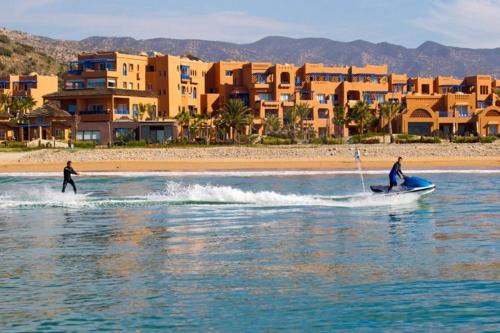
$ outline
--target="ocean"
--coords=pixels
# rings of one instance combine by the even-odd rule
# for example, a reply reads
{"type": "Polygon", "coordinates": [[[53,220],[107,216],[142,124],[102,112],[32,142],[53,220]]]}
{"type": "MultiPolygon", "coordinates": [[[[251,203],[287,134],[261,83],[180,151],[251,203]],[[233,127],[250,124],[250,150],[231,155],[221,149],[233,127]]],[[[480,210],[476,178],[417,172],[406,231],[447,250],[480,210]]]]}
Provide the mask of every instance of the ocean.
{"type": "MultiPolygon", "coordinates": [[[[0,175],[0,331],[124,331],[249,332],[334,331],[500,331],[500,170],[416,170],[407,172],[432,181],[437,187],[436,192],[422,197],[412,193],[389,197],[364,192],[359,173],[344,171],[159,172],[155,173],[87,173],[75,178],[80,194],[60,193],[62,175],[50,173],[14,173],[0,175]]],[[[364,178],[367,185],[388,183],[386,172],[367,171],[364,178]]]]}

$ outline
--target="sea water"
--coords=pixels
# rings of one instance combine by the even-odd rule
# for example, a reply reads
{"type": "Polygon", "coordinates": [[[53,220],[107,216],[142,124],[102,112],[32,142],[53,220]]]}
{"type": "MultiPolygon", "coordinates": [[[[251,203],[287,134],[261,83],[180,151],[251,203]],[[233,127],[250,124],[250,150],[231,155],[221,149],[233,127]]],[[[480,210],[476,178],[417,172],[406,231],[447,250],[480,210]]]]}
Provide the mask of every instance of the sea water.
{"type": "MultiPolygon", "coordinates": [[[[0,175],[0,331],[216,331],[231,332],[254,331],[321,331],[344,330],[379,331],[500,331],[500,170],[463,171],[419,171],[419,175],[435,183],[438,190],[424,197],[412,194],[389,197],[362,193],[357,172],[319,171],[115,173],[88,173],[75,178],[80,194],[60,193],[61,175],[49,173],[0,175]]],[[[366,184],[383,184],[388,181],[386,173],[366,171],[366,184]]]]}

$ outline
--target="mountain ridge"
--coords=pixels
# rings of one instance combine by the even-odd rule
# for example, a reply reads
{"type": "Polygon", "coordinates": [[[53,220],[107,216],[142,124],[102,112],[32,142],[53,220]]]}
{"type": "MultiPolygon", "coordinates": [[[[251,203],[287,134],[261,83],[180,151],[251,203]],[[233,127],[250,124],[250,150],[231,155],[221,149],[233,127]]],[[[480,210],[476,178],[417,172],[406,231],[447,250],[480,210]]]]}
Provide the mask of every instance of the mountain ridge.
{"type": "Polygon", "coordinates": [[[463,48],[443,45],[433,41],[426,41],[414,49],[387,42],[374,43],[360,39],[349,42],[336,41],[326,38],[311,37],[305,38],[295,38],[280,36],[268,36],[254,42],[242,44],[228,42],[197,39],[178,39],[166,38],[136,39],[132,37],[119,37],[91,36],[78,41],[57,39],[43,36],[37,36],[23,32],[0,28],[0,34],[7,35],[10,39],[30,46],[62,62],[66,62],[76,58],[77,53],[115,50],[136,53],[144,51],[155,51],[176,55],[191,54],[207,61],[223,61],[228,60],[302,64],[306,62],[313,63],[323,63],[327,65],[349,65],[362,66],[368,64],[388,64],[391,72],[424,76],[447,75],[462,77],[467,75],[486,74],[500,77],[500,48],[484,49],[463,48]]]}

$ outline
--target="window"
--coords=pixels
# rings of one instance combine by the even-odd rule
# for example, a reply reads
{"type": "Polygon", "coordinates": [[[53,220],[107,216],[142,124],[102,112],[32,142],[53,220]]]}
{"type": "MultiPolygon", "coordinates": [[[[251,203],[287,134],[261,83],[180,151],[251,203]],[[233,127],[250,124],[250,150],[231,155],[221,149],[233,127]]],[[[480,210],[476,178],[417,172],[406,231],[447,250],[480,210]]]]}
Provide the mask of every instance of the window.
{"type": "Polygon", "coordinates": [[[289,94],[281,94],[280,97],[280,101],[287,102],[291,101],[291,95],[289,94]]]}
{"type": "Polygon", "coordinates": [[[272,99],[272,98],[271,94],[267,93],[260,93],[262,94],[258,94],[258,100],[267,101],[271,101],[272,99]]]}
{"type": "Polygon", "coordinates": [[[133,64],[129,64],[129,71],[132,72],[133,72],[134,68],[133,64]]]}
{"type": "Polygon", "coordinates": [[[133,90],[133,84],[131,81],[129,84],[129,89],[132,90],[133,90]]]}
{"type": "Polygon", "coordinates": [[[430,94],[430,85],[428,84],[423,84],[422,87],[422,94],[430,94]]]}
{"type": "Polygon", "coordinates": [[[100,79],[88,79],[87,82],[87,88],[105,88],[106,86],[106,79],[102,78],[98,78],[100,79]]]}
{"type": "Polygon", "coordinates": [[[113,112],[116,114],[125,115],[129,115],[128,104],[124,103],[120,103],[116,105],[116,110],[113,112]]]}
{"type": "Polygon", "coordinates": [[[125,76],[127,75],[127,64],[123,64],[122,75],[125,76]]]}
{"type": "Polygon", "coordinates": [[[88,111],[94,113],[104,113],[105,107],[104,109],[104,105],[98,104],[89,104],[87,108],[88,111]]]}
{"type": "Polygon", "coordinates": [[[182,86],[181,91],[181,95],[183,95],[183,97],[186,93],[186,87],[184,86],[182,86]]]}
{"type": "Polygon", "coordinates": [[[135,138],[135,130],[131,128],[116,128],[114,131],[114,135],[115,139],[126,141],[134,140],[135,138]]]}
{"type": "Polygon", "coordinates": [[[325,104],[327,103],[326,99],[326,95],[324,94],[317,94],[316,96],[316,100],[321,104],[325,104]]]}
{"type": "Polygon", "coordinates": [[[137,83],[137,90],[140,90],[140,83],[137,83]]]}
{"type": "Polygon", "coordinates": [[[5,140],[6,138],[6,131],[4,129],[0,129],[0,140],[5,140]]]}
{"type": "Polygon", "coordinates": [[[488,125],[488,132],[487,134],[491,136],[497,136],[498,134],[498,125],[494,124],[496,125],[488,125]]]}
{"type": "Polygon", "coordinates": [[[194,87],[192,93],[192,98],[195,99],[197,98],[197,89],[198,88],[194,87]]]}
{"type": "Polygon", "coordinates": [[[133,104],[132,107],[133,115],[134,117],[138,116],[138,112],[139,108],[138,109],[138,104],[133,104]]]}
{"type": "Polygon", "coordinates": [[[116,79],[108,79],[108,85],[107,83],[108,88],[116,88],[116,79]]]}
{"type": "Polygon", "coordinates": [[[338,106],[339,105],[338,94],[332,94],[330,97],[333,105],[336,106],[338,106]]]}
{"type": "Polygon", "coordinates": [[[75,114],[77,109],[77,105],[75,104],[69,104],[67,107],[67,111],[72,115],[74,115],[75,114]]]}
{"type": "Polygon", "coordinates": [[[124,89],[127,89],[127,83],[125,82],[124,81],[122,85],[124,89]]]}
{"type": "Polygon", "coordinates": [[[137,71],[141,70],[140,69],[139,65],[138,63],[136,69],[137,67],[137,71]]]}
{"type": "Polygon", "coordinates": [[[480,86],[480,94],[486,95],[484,94],[489,94],[489,88],[490,87],[486,86],[482,85],[484,86],[480,86]]]}
{"type": "Polygon", "coordinates": [[[85,82],[82,80],[70,80],[65,82],[65,89],[81,89],[85,88],[85,82]]]}
{"type": "Polygon", "coordinates": [[[228,77],[232,77],[233,75],[233,71],[231,70],[226,70],[225,72],[225,76],[228,77]]]}
{"type": "Polygon", "coordinates": [[[61,140],[59,139],[64,139],[64,131],[60,128],[56,128],[54,132],[54,136],[55,138],[61,140]]]}
{"type": "Polygon", "coordinates": [[[90,131],[78,131],[76,136],[76,140],[79,141],[93,141],[97,143],[100,143],[101,137],[100,131],[88,130],[90,131]]]}
{"type": "Polygon", "coordinates": [[[329,110],[327,109],[319,109],[318,112],[318,118],[321,119],[328,119],[329,117],[329,110]]]}
{"type": "Polygon", "coordinates": [[[468,105],[457,105],[455,109],[459,117],[468,117],[469,115],[468,109],[468,105]]]}

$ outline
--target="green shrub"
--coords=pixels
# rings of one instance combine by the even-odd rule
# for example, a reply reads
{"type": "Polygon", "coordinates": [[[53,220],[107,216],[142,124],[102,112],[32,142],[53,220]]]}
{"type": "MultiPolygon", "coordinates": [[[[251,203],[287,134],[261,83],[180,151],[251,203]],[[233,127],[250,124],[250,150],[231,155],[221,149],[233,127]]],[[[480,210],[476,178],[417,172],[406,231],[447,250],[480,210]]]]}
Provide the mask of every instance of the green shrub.
{"type": "Polygon", "coordinates": [[[11,41],[10,40],[8,36],[4,35],[0,35],[0,43],[7,44],[11,41]]]}
{"type": "Polygon", "coordinates": [[[406,144],[425,143],[441,143],[441,139],[438,137],[430,136],[420,136],[404,134],[399,134],[401,135],[397,135],[395,139],[395,143],[400,144],[406,144]]]}
{"type": "Polygon", "coordinates": [[[480,138],[475,136],[454,136],[452,140],[453,143],[476,143],[480,142],[480,138]]]}
{"type": "Polygon", "coordinates": [[[0,46],[0,56],[2,56],[11,57],[12,55],[12,51],[6,48],[0,46]]]}
{"type": "Polygon", "coordinates": [[[322,144],[329,145],[342,144],[344,143],[342,139],[331,138],[326,136],[320,136],[322,137],[312,139],[311,142],[313,144],[322,144]]]}
{"type": "Polygon", "coordinates": [[[137,141],[133,140],[132,141],[128,141],[125,143],[125,147],[146,147],[147,145],[146,141],[142,140],[137,141]]]}
{"type": "Polygon", "coordinates": [[[480,142],[483,143],[492,143],[498,139],[496,136],[486,136],[484,137],[480,137],[480,142]]]}
{"type": "Polygon", "coordinates": [[[291,144],[291,140],[289,139],[285,139],[276,137],[266,136],[267,137],[263,137],[262,144],[267,145],[284,145],[291,144]]]}
{"type": "Polygon", "coordinates": [[[75,141],[74,143],[74,147],[77,148],[92,149],[96,147],[96,145],[95,141],[75,141]]]}
{"type": "Polygon", "coordinates": [[[25,148],[27,147],[26,142],[16,141],[8,141],[7,143],[7,147],[10,148],[25,148]]]}
{"type": "Polygon", "coordinates": [[[361,142],[359,143],[366,144],[378,144],[380,143],[380,139],[378,138],[375,137],[371,138],[365,138],[361,139],[361,142]]]}

